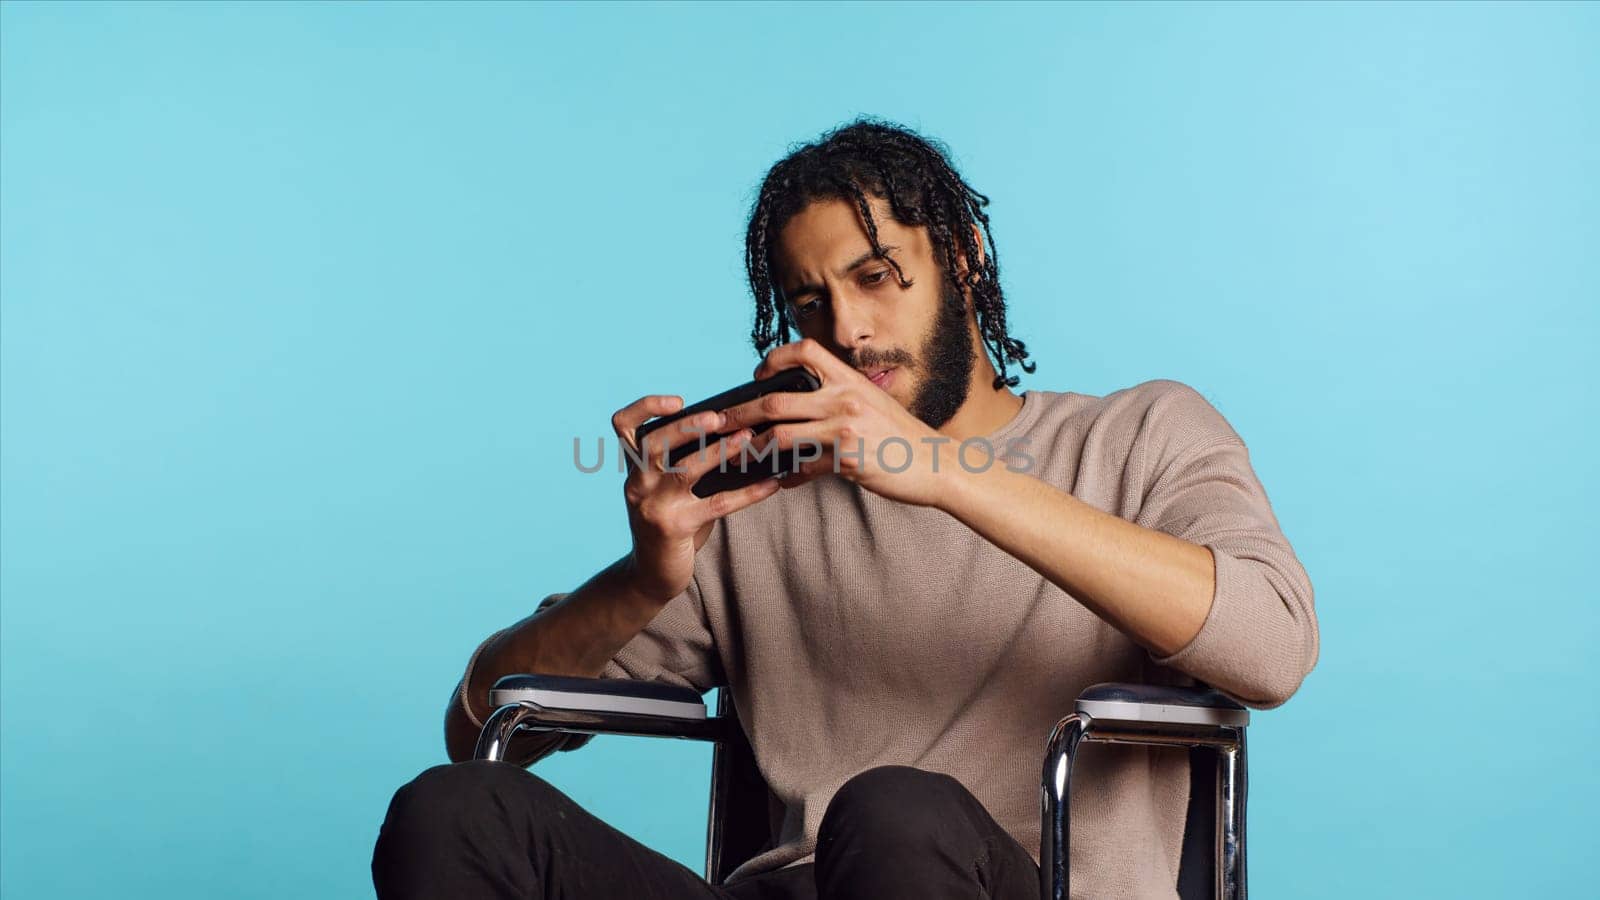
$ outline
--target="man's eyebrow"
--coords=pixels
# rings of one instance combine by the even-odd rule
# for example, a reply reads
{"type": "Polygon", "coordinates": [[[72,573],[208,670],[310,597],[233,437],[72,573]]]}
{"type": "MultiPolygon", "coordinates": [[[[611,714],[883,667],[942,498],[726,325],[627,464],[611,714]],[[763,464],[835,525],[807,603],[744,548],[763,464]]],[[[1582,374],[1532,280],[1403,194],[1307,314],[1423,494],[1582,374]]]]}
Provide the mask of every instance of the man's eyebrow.
{"type": "MultiPolygon", "coordinates": [[[[877,252],[870,250],[855,259],[836,273],[841,277],[845,276],[868,263],[879,256],[877,252]]],[[[811,283],[799,285],[784,291],[785,300],[802,296],[810,293],[820,293],[825,289],[822,285],[811,283]]],[[[884,256],[900,249],[897,245],[881,245],[884,256]]]]}

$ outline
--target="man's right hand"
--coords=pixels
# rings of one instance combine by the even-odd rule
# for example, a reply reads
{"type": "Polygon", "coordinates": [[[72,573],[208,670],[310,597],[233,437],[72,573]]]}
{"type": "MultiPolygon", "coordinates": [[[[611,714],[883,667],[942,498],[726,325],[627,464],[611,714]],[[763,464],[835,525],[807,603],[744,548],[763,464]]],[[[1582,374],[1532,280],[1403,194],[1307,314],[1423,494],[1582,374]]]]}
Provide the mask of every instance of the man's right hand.
{"type": "MultiPolygon", "coordinates": [[[[452,760],[470,758],[479,730],[470,717],[481,722],[489,713],[489,688],[502,675],[518,672],[597,677],[611,658],[693,581],[695,554],[708,538],[716,520],[778,492],[778,480],[773,478],[701,499],[690,490],[698,479],[720,463],[724,451],[732,461],[748,440],[749,430],[734,433],[665,471],[666,456],[672,449],[713,434],[723,427],[721,413],[707,412],[655,431],[646,439],[650,456],[643,465],[631,465],[624,489],[634,548],[569,594],[564,601],[530,615],[485,642],[465,689],[471,712],[453,699],[446,712],[446,742],[452,760]]],[[[632,440],[637,427],[652,416],[670,414],[682,408],[682,398],[650,394],[616,412],[611,421],[620,442],[641,457],[632,440]]],[[[548,736],[523,741],[547,752],[554,746],[548,736]]]]}
{"type": "Polygon", "coordinates": [[[634,443],[634,431],[648,419],[678,411],[684,402],[680,396],[647,395],[617,411],[611,421],[618,439],[645,463],[631,466],[624,487],[633,546],[629,561],[629,581],[641,596],[664,604],[685,590],[692,581],[695,554],[708,538],[716,520],[777,493],[780,481],[770,477],[743,487],[702,498],[692,494],[692,485],[726,459],[736,461],[751,433],[744,428],[687,457],[667,470],[667,454],[686,443],[698,446],[703,437],[716,434],[725,422],[721,412],[706,411],[652,432],[646,439],[647,458],[634,443]]]}

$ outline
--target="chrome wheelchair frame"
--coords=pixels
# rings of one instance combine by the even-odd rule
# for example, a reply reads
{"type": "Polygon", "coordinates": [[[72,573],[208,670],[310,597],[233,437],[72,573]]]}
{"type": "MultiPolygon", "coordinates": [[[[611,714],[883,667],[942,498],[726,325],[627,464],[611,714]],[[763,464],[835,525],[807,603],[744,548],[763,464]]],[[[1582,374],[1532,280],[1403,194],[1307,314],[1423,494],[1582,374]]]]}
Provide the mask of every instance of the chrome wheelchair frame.
{"type": "MultiPolygon", "coordinates": [[[[1245,734],[1250,712],[1220,693],[1208,688],[1109,683],[1089,687],[1077,698],[1075,711],[1059,721],[1045,743],[1041,782],[1040,892],[1044,900],[1067,900],[1070,895],[1070,785],[1077,748],[1084,742],[1191,748],[1191,795],[1185,839],[1184,864],[1178,887],[1183,900],[1208,896],[1236,900],[1246,898],[1245,820],[1247,779],[1245,734]],[[1201,872],[1190,860],[1210,855],[1210,873],[1201,872]],[[1214,759],[1208,784],[1206,754],[1214,759]],[[1213,797],[1209,813],[1201,797],[1213,797]]],[[[765,788],[726,690],[719,691],[717,715],[708,717],[703,698],[691,689],[610,679],[584,679],[536,675],[511,675],[499,680],[490,694],[495,710],[480,732],[475,758],[504,761],[511,738],[520,731],[634,735],[708,741],[714,744],[705,877],[716,884],[761,848],[766,828],[733,827],[734,821],[765,816],[766,800],[757,789],[765,788]]]]}

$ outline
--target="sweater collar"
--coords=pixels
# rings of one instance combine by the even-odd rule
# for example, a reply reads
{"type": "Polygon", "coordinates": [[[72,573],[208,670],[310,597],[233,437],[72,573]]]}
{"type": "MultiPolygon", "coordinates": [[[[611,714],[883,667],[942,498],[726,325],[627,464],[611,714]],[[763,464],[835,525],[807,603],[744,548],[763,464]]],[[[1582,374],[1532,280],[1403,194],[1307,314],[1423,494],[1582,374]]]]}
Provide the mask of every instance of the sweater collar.
{"type": "Polygon", "coordinates": [[[992,445],[996,445],[1018,434],[1024,433],[1037,417],[1041,403],[1036,391],[1026,390],[1021,393],[1022,405],[1008,422],[982,438],[992,445]]]}

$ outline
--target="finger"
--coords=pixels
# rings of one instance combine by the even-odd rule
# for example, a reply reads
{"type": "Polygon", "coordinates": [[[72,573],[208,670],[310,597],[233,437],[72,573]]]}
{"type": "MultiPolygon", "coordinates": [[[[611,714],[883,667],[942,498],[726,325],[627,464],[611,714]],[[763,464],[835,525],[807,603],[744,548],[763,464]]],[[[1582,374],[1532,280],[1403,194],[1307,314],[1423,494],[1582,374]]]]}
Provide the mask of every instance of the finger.
{"type": "MultiPolygon", "coordinates": [[[[705,411],[658,428],[644,436],[644,446],[634,448],[636,453],[649,461],[651,469],[658,473],[669,472],[669,457],[682,446],[708,446],[721,430],[722,414],[716,411],[705,411]]],[[[677,464],[671,464],[671,469],[677,469],[677,464]]]]}
{"type": "Polygon", "coordinates": [[[824,390],[811,392],[775,392],[723,410],[728,427],[752,427],[771,421],[822,419],[832,415],[837,402],[836,393],[824,390]]]}
{"type": "Polygon", "coordinates": [[[652,417],[674,413],[683,406],[683,398],[675,395],[646,395],[631,403],[614,413],[611,420],[614,431],[619,439],[623,440],[627,446],[634,447],[634,433],[639,425],[652,417]]]}
{"type": "Polygon", "coordinates": [[[777,493],[781,482],[776,477],[769,477],[737,489],[716,493],[700,501],[700,509],[706,517],[705,522],[719,519],[777,493]]]}
{"type": "Polygon", "coordinates": [[[780,489],[786,490],[801,486],[825,474],[831,474],[827,469],[811,470],[811,464],[807,464],[798,471],[787,476],[779,481],[780,489]]]}
{"type": "Polygon", "coordinates": [[[669,452],[685,445],[691,445],[702,440],[709,444],[723,431],[723,415],[717,411],[705,411],[659,428],[646,436],[646,441],[650,455],[654,458],[661,456],[663,450],[669,452]]]}
{"type": "Polygon", "coordinates": [[[672,475],[683,483],[686,488],[692,487],[702,476],[724,464],[725,459],[730,469],[737,467],[741,449],[746,445],[751,435],[749,429],[741,429],[692,454],[675,465],[672,475]]]}
{"type": "MultiPolygon", "coordinates": [[[[803,422],[788,422],[773,426],[768,430],[752,438],[750,444],[752,448],[775,452],[795,448],[803,443],[809,451],[814,444],[820,446],[824,455],[838,445],[838,439],[845,422],[837,417],[803,422]]],[[[855,439],[850,440],[852,447],[855,439]]]]}
{"type": "Polygon", "coordinates": [[[815,460],[807,460],[799,464],[795,470],[782,480],[782,487],[786,490],[791,487],[798,487],[822,476],[836,476],[841,473],[834,461],[834,454],[825,451],[815,460]]]}
{"type": "Polygon", "coordinates": [[[814,339],[806,338],[794,343],[781,345],[769,353],[755,371],[755,378],[759,380],[776,374],[786,369],[798,366],[809,369],[824,385],[848,381],[853,376],[864,377],[814,339]]]}

